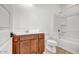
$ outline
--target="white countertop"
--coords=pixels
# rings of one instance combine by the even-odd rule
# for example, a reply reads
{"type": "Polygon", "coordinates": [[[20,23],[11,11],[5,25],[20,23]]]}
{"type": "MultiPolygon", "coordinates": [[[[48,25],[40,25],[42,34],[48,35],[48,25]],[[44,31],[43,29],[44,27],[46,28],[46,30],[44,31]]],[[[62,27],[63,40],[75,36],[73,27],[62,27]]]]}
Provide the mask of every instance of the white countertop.
{"type": "Polygon", "coordinates": [[[41,32],[31,33],[19,32],[14,32],[15,35],[23,35],[34,34],[43,33],[45,32],[41,32]]]}

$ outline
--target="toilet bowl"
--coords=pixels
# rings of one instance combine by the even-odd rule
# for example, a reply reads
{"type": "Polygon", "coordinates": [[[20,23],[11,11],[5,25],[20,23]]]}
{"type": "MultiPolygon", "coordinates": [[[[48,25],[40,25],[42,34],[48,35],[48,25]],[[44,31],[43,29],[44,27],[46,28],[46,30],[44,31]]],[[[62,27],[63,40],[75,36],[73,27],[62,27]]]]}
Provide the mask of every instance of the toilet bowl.
{"type": "Polygon", "coordinates": [[[48,52],[52,53],[56,53],[56,49],[57,43],[55,40],[47,40],[47,47],[46,48],[48,52]]]}
{"type": "Polygon", "coordinates": [[[49,37],[46,41],[45,39],[45,52],[43,53],[50,54],[55,54],[56,53],[56,49],[57,43],[54,39],[54,38],[49,39],[49,37]]]}

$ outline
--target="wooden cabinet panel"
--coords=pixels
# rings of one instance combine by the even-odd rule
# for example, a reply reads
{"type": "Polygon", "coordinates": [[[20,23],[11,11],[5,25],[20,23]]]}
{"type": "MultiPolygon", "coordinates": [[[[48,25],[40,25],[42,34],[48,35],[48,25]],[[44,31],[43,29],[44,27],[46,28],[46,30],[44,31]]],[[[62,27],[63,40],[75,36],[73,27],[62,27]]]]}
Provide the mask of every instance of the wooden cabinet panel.
{"type": "Polygon", "coordinates": [[[26,41],[21,41],[20,44],[20,54],[26,54],[27,52],[27,54],[31,53],[30,48],[30,41],[28,40],[26,41]]]}
{"type": "Polygon", "coordinates": [[[12,49],[13,52],[11,53],[15,54],[17,54],[15,53],[19,54],[19,42],[13,42],[13,51],[12,49]]]}
{"type": "Polygon", "coordinates": [[[44,46],[44,41],[45,40],[41,39],[37,42],[39,42],[38,46],[39,48],[39,53],[43,53],[45,46],[44,48],[45,44],[44,46]]]}
{"type": "Polygon", "coordinates": [[[38,40],[33,39],[32,41],[31,39],[31,53],[34,54],[38,53],[38,40]]]}

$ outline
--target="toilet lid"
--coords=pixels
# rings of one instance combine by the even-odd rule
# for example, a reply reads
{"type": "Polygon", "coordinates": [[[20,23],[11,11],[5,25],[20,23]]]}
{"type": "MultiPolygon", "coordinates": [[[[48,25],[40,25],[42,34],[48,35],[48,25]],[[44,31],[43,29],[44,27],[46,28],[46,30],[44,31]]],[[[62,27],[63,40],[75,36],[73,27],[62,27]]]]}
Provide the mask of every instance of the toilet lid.
{"type": "Polygon", "coordinates": [[[57,42],[53,40],[47,40],[47,43],[48,45],[57,46],[57,42]]]}

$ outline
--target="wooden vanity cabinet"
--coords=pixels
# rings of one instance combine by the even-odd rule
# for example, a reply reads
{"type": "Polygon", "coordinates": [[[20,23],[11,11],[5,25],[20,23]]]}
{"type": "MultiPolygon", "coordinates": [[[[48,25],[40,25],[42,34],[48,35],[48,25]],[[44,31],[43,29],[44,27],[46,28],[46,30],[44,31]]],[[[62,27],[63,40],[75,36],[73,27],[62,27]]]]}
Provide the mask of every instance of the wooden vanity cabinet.
{"type": "Polygon", "coordinates": [[[40,34],[36,34],[22,35],[14,35],[13,38],[13,54],[40,54],[44,52],[44,47],[45,49],[44,45],[45,47],[44,42],[44,33],[38,33],[40,34]]]}

